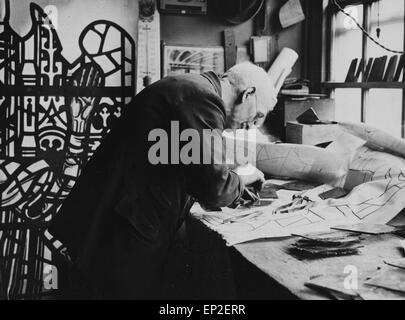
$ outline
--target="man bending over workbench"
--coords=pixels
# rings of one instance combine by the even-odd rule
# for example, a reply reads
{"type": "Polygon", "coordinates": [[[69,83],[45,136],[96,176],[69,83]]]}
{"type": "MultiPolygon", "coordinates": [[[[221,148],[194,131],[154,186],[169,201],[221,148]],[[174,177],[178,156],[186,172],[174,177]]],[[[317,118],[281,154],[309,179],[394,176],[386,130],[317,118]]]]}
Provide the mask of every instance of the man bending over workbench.
{"type": "MultiPolygon", "coordinates": [[[[256,169],[244,173],[238,168],[232,170],[227,164],[214,161],[216,149],[210,153],[210,161],[206,161],[207,151],[200,146],[201,154],[193,155],[193,159],[202,160],[184,162],[183,148],[186,142],[182,133],[188,130],[186,135],[193,137],[190,128],[201,135],[206,130],[219,131],[260,126],[267,113],[272,110],[276,102],[276,94],[271,80],[264,70],[250,63],[245,63],[234,66],[220,78],[211,71],[200,75],[191,74],[168,77],[151,85],[136,96],[119,121],[92,158],[48,230],[66,245],[74,265],[91,285],[95,298],[158,298],[160,277],[170,247],[177,231],[195,200],[207,207],[222,207],[235,205],[239,202],[245,187],[265,180],[263,173],[256,169]],[[150,153],[158,142],[161,146],[156,154],[150,153]],[[180,141],[176,141],[175,133],[180,136],[180,141]],[[168,133],[166,139],[159,133],[168,133]]],[[[200,145],[208,143],[201,136],[200,145]]]]}

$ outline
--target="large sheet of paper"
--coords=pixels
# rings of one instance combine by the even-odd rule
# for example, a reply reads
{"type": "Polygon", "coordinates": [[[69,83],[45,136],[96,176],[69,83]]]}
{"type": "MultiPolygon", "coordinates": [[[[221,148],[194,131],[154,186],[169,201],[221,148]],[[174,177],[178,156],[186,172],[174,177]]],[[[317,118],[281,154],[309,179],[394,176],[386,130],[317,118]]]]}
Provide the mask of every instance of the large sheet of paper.
{"type": "MultiPolygon", "coordinates": [[[[220,212],[206,212],[197,206],[192,209],[192,213],[209,227],[222,235],[228,245],[233,245],[251,240],[263,238],[285,237],[295,233],[307,233],[327,230],[333,226],[368,222],[366,223],[385,224],[395,217],[405,206],[405,159],[386,153],[373,150],[365,146],[361,146],[352,151],[347,173],[364,173],[368,177],[366,182],[356,185],[347,196],[337,199],[321,200],[318,195],[335,187],[325,184],[303,193],[314,201],[314,205],[303,210],[282,214],[273,214],[274,210],[284,204],[291,202],[292,196],[295,192],[282,190],[278,191],[279,198],[269,206],[256,208],[235,210],[225,208],[220,212]]],[[[348,146],[347,140],[343,140],[348,146]]],[[[339,146],[333,149],[339,150],[339,146]]]]}
{"type": "Polygon", "coordinates": [[[339,125],[341,128],[349,133],[362,139],[367,143],[366,145],[375,150],[383,151],[389,153],[396,154],[402,157],[405,157],[405,140],[400,138],[395,137],[383,131],[365,124],[364,123],[360,123],[340,122],[339,125]]]}
{"type": "Polygon", "coordinates": [[[234,163],[237,165],[242,165],[250,163],[266,174],[273,177],[288,178],[320,182],[338,185],[344,175],[347,172],[348,158],[343,159],[342,155],[348,152],[344,151],[335,152],[333,149],[327,150],[313,146],[296,144],[274,143],[267,141],[259,131],[250,130],[245,133],[241,130],[237,130],[236,133],[224,133],[223,136],[225,140],[227,158],[232,159],[227,163],[234,163]]]}

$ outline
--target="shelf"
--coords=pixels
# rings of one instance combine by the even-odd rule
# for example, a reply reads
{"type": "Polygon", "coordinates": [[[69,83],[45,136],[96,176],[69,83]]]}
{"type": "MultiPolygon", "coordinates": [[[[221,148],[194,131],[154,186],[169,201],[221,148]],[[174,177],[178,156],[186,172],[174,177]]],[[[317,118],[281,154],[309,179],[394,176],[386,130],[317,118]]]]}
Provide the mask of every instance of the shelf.
{"type": "Polygon", "coordinates": [[[405,89],[405,82],[325,82],[321,84],[324,88],[328,88],[332,89],[337,88],[358,88],[367,89],[378,88],[399,89],[405,89]]]}

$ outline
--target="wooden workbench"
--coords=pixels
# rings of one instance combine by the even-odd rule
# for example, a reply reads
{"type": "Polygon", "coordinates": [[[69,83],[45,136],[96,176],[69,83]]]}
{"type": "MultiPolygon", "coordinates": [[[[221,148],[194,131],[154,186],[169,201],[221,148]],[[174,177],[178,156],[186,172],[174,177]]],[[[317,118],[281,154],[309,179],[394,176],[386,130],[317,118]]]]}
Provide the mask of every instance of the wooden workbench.
{"type": "Polygon", "coordinates": [[[301,261],[286,252],[287,248],[297,239],[290,238],[286,240],[265,240],[242,244],[235,246],[236,250],[245,258],[270,277],[288,290],[295,296],[301,299],[326,299],[327,296],[305,286],[305,283],[315,276],[347,276],[344,272],[346,266],[351,265],[357,267],[358,271],[359,286],[362,286],[362,282],[369,276],[376,272],[378,268],[384,265],[384,260],[404,257],[400,250],[399,238],[392,235],[384,235],[382,236],[366,236],[362,244],[365,247],[360,249],[361,254],[357,255],[310,260],[305,260],[301,261]]]}
{"type": "MultiPolygon", "coordinates": [[[[359,255],[345,256],[311,260],[299,260],[286,251],[297,238],[271,239],[258,240],[236,245],[230,250],[226,248],[223,240],[214,232],[198,221],[193,218],[189,226],[189,236],[193,258],[193,266],[196,283],[200,290],[199,298],[219,299],[228,298],[241,298],[231,281],[243,279],[245,283],[253,282],[253,287],[260,286],[268,280],[272,284],[264,286],[259,296],[255,294],[254,298],[267,299],[278,299],[277,292],[283,292],[280,298],[319,299],[328,299],[328,296],[305,286],[306,282],[312,277],[321,275],[326,277],[345,276],[344,269],[348,264],[358,268],[358,281],[360,288],[364,287],[363,282],[366,278],[376,272],[378,268],[384,266],[384,260],[403,258],[405,253],[399,242],[400,237],[393,235],[385,235],[377,236],[363,235],[362,247],[359,255]],[[249,268],[244,267],[242,272],[235,270],[235,260],[240,266],[240,260],[246,259],[250,269],[258,269],[257,273],[262,274],[259,280],[249,278],[257,272],[245,271],[249,268]],[[245,259],[232,259],[234,250],[245,259]],[[231,259],[227,256],[231,251],[231,259]]],[[[405,214],[403,213],[394,220],[390,225],[405,225],[405,214]]],[[[374,293],[382,292],[385,297],[396,297],[382,289],[374,289],[374,293]]]]}
{"type": "MultiPolygon", "coordinates": [[[[344,272],[345,267],[349,265],[357,267],[358,271],[359,287],[364,287],[363,283],[366,278],[376,272],[378,268],[384,266],[384,260],[390,260],[404,257],[404,250],[400,245],[400,237],[393,235],[382,235],[378,236],[362,235],[363,239],[362,244],[364,247],[360,249],[360,254],[350,256],[334,257],[312,260],[299,260],[288,253],[287,250],[296,238],[266,240],[262,240],[236,245],[235,249],[246,259],[270,277],[288,290],[295,296],[301,299],[325,299],[328,297],[312,289],[306,287],[305,284],[311,277],[320,276],[347,276],[344,272]]],[[[405,225],[405,214],[403,213],[391,222],[392,225],[405,225]]],[[[384,291],[384,295],[390,295],[390,293],[384,291]]],[[[378,289],[374,292],[382,292],[383,290],[378,289]]]]}

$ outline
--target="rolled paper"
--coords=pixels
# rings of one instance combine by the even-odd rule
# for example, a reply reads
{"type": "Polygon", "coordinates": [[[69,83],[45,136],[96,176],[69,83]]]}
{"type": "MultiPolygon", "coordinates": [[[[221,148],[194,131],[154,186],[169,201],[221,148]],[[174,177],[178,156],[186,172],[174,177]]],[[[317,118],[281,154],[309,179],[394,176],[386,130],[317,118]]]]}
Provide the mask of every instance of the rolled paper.
{"type": "Polygon", "coordinates": [[[339,122],[339,126],[345,131],[366,141],[368,147],[375,150],[387,152],[405,158],[405,140],[400,138],[395,137],[381,130],[365,124],[361,123],[339,122]]]}
{"type": "Polygon", "coordinates": [[[289,48],[283,48],[278,56],[270,68],[269,67],[268,73],[272,80],[277,93],[279,92],[286,78],[288,77],[292,70],[292,68],[300,56],[293,50],[289,48]]]}
{"type": "Polygon", "coordinates": [[[338,185],[347,172],[347,159],[342,160],[340,154],[313,146],[292,144],[277,144],[269,142],[265,137],[258,134],[258,131],[251,130],[247,131],[238,130],[234,135],[228,133],[223,135],[225,142],[225,147],[227,163],[237,166],[245,165],[250,163],[269,176],[280,178],[288,178],[325,183],[333,185],[338,185]]]}

